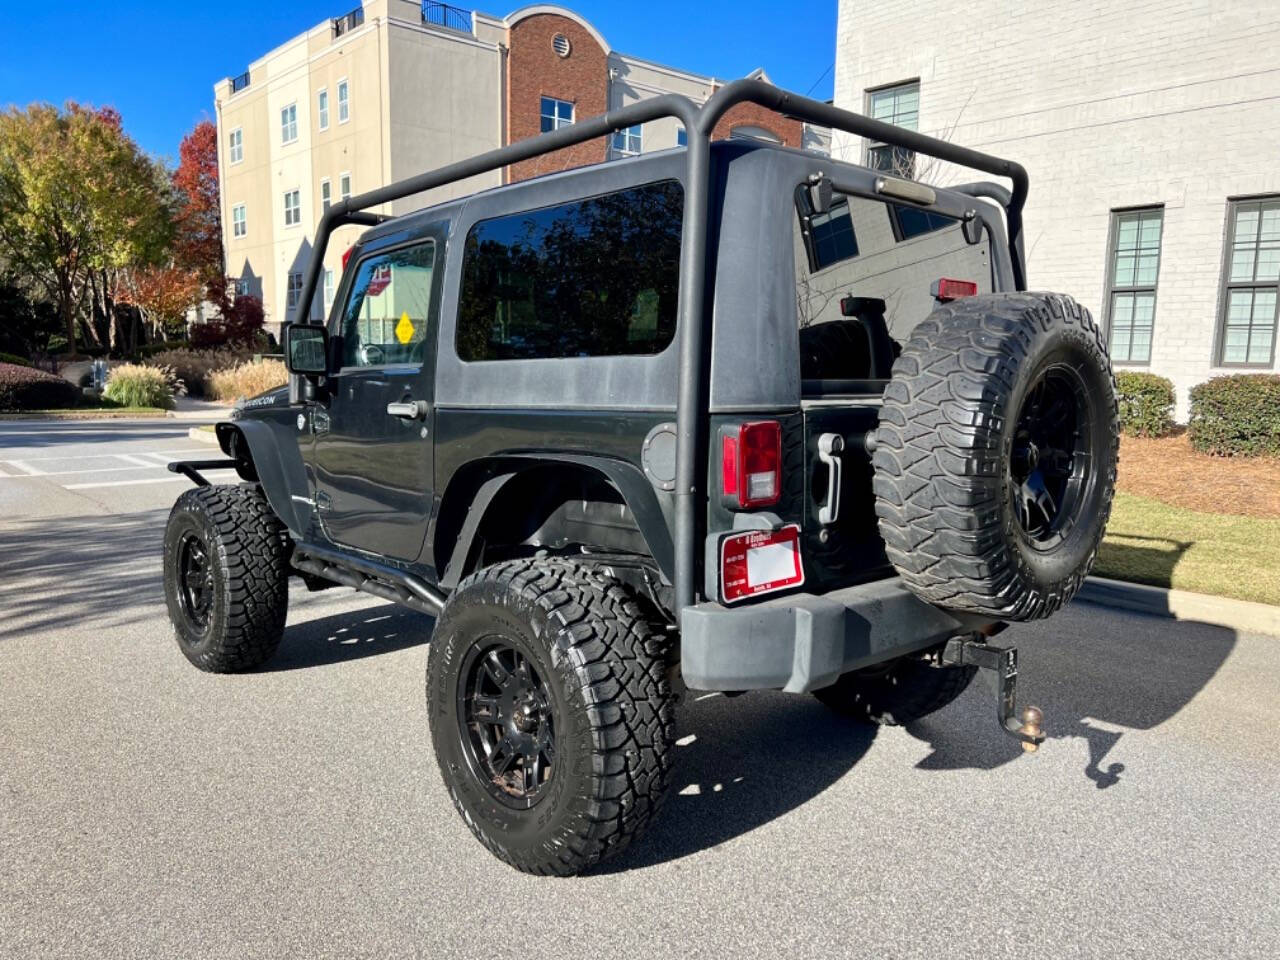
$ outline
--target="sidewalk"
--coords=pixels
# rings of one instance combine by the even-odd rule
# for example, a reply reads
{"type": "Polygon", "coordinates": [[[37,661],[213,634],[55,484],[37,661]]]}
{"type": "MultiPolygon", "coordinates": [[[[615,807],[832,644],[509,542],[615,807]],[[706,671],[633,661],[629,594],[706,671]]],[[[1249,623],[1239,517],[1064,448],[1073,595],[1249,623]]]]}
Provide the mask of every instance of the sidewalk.
{"type": "Polygon", "coordinates": [[[233,404],[223,404],[185,396],[174,397],[174,409],[167,413],[168,418],[200,420],[214,420],[229,419],[233,404]]]}

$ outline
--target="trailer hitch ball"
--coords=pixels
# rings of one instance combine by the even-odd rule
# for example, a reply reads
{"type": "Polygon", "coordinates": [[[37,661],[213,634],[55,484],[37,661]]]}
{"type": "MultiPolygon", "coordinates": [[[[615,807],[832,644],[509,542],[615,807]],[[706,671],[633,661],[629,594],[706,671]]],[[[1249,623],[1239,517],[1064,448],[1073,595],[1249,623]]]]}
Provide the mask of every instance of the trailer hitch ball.
{"type": "Polygon", "coordinates": [[[1002,730],[1019,741],[1025,753],[1035,752],[1044,739],[1042,710],[1031,705],[1022,710],[1019,723],[1016,707],[1017,649],[1011,646],[998,646],[984,642],[985,636],[980,634],[953,638],[946,643],[941,659],[943,664],[978,667],[989,679],[996,702],[996,718],[1002,730]]]}
{"type": "Polygon", "coordinates": [[[1022,738],[1022,749],[1028,753],[1037,751],[1039,744],[1043,739],[1042,723],[1043,719],[1042,711],[1038,707],[1028,706],[1022,712],[1021,717],[1022,723],[1017,732],[1022,738]]]}

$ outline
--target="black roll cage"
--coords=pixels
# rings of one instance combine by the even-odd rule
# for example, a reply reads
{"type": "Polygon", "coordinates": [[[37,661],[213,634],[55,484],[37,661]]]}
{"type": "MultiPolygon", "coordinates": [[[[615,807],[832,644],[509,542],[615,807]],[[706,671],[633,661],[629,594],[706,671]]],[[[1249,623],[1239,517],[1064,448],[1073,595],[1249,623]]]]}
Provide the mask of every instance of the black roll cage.
{"type": "Polygon", "coordinates": [[[957,191],[997,200],[1004,206],[1016,288],[1025,290],[1022,215],[1029,187],[1028,173],[1020,164],[883,122],[786,91],[760,80],[740,79],[720,88],[701,108],[681,95],[661,95],[339,201],[321,217],[299,301],[299,316],[309,317],[330,235],[338,227],[350,224],[373,226],[391,218],[368,209],[612,133],[626,127],[666,117],[680,119],[687,132],[687,174],[683,216],[678,313],[679,349],[677,400],[674,556],[675,564],[674,605],[677,613],[695,602],[698,545],[698,492],[706,472],[699,454],[707,448],[708,384],[704,347],[708,318],[704,302],[710,187],[710,137],[716,125],[735,104],[751,102],[792,118],[868,138],[1011,180],[1012,191],[994,184],[968,184],[957,191]]]}

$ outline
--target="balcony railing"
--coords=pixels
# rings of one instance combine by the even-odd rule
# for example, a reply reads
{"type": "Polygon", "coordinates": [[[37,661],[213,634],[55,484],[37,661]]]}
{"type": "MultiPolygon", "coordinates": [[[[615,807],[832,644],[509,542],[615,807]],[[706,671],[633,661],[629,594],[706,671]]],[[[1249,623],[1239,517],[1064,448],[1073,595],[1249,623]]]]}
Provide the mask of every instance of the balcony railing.
{"type": "Polygon", "coordinates": [[[250,85],[250,72],[246,71],[231,80],[231,93],[234,94],[246,88],[250,85]]]}
{"type": "Polygon", "coordinates": [[[424,23],[468,34],[473,34],[473,16],[472,11],[432,0],[422,0],[422,19],[424,23]]]}
{"type": "Polygon", "coordinates": [[[358,7],[348,13],[332,20],[332,27],[334,40],[354,30],[364,23],[364,14],[363,7],[358,7]]]}

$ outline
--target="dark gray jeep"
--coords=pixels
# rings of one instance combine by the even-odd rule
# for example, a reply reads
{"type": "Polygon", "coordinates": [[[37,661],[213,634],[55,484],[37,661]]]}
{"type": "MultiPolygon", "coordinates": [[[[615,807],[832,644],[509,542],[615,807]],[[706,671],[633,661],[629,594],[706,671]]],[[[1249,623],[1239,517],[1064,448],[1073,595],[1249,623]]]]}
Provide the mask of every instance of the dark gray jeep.
{"type": "Polygon", "coordinates": [[[1094,560],[1110,508],[1117,456],[1116,404],[1111,366],[1093,318],[1066,295],[1025,292],[1021,214],[1029,182],[1020,166],[749,81],[736,81],[699,109],[682,97],[660,97],[337,203],[321,220],[299,310],[307,316],[331,231],[347,223],[368,227],[352,249],[327,324],[285,328],[290,387],[250,400],[216,431],[225,459],[171,465],[198,484],[175,503],[165,534],[165,593],[182,651],[205,671],[248,671],[272,657],[283,635],[290,575],[314,589],[345,584],[435,616],[426,672],[429,722],[440,770],[466,824],[499,857],[525,872],[573,874],[622,849],[652,818],[670,781],[677,690],[811,692],[834,710],[874,723],[904,724],[946,706],[985,668],[1001,727],[1033,750],[1044,736],[1034,707],[1014,715],[1015,649],[989,642],[1008,622],[1047,617],[1073,597],[1094,560]],[[1012,180],[940,188],[822,156],[753,141],[709,142],[717,119],[744,100],[894,146],[908,162],[917,152],[1012,180]],[[371,211],[395,200],[665,115],[683,122],[689,146],[501,187],[394,218],[371,211]],[[244,484],[211,487],[199,471],[234,465],[244,484]]]}

